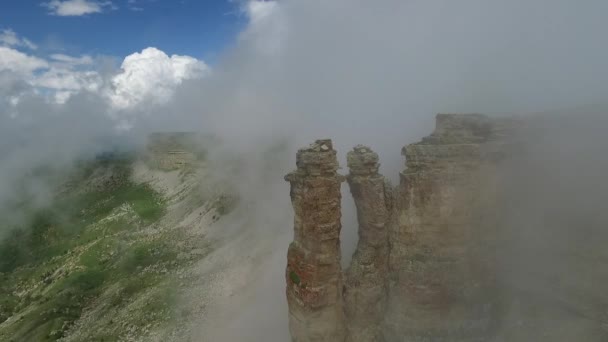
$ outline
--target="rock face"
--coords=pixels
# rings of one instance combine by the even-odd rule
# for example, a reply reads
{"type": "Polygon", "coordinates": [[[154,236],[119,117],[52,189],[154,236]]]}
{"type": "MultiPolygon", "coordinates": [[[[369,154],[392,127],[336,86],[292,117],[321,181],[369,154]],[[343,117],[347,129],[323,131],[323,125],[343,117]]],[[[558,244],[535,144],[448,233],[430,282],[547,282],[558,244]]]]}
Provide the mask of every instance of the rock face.
{"type": "Polygon", "coordinates": [[[299,150],[297,154],[297,170],[287,175],[285,179],[291,183],[291,199],[295,213],[294,224],[294,240],[289,247],[286,274],[290,331],[294,342],[330,342],[345,341],[344,313],[342,295],[343,283],[340,263],[341,199],[340,187],[345,178],[337,173],[338,165],[336,153],[333,149],[331,140],[319,140],[305,149],[299,150]]]}
{"type": "Polygon", "coordinates": [[[336,154],[329,141],[318,141],[309,148],[298,152],[298,170],[285,177],[291,184],[291,194],[295,215],[295,238],[289,249],[287,272],[287,291],[290,313],[290,328],[294,341],[486,341],[495,327],[500,295],[493,260],[487,257],[492,247],[492,224],[486,223],[481,207],[491,205],[496,181],[497,168],[508,150],[508,140],[517,126],[517,121],[492,119],[478,114],[438,114],[434,133],[419,142],[405,147],[406,168],[400,175],[400,183],[394,190],[378,172],[378,156],[367,147],[358,146],[346,156],[350,173],[347,178],[356,206],[359,225],[359,242],[351,264],[345,273],[344,293],[342,293],[342,273],[339,262],[340,202],[340,183],[343,179],[336,174],[337,167],[336,154]]]}
{"type": "Polygon", "coordinates": [[[481,189],[489,189],[496,162],[500,160],[503,145],[498,137],[500,131],[490,119],[481,115],[471,114],[467,115],[438,115],[435,132],[421,142],[404,147],[402,153],[406,158],[406,168],[400,175],[400,184],[396,192],[397,205],[394,213],[397,219],[390,232],[391,249],[390,256],[389,306],[385,318],[385,331],[388,340],[429,341],[485,341],[492,325],[493,310],[497,310],[497,292],[492,271],[492,261],[484,257],[488,232],[482,228],[478,210],[482,204],[481,189]]]}
{"type": "Polygon", "coordinates": [[[350,172],[347,178],[357,209],[357,216],[359,224],[359,241],[350,266],[346,273],[344,300],[350,341],[383,341],[381,326],[386,308],[387,292],[388,260],[388,230],[391,216],[392,204],[392,189],[387,179],[378,173],[379,164],[377,154],[367,147],[363,146],[356,146],[347,156],[347,162],[350,172]]]}

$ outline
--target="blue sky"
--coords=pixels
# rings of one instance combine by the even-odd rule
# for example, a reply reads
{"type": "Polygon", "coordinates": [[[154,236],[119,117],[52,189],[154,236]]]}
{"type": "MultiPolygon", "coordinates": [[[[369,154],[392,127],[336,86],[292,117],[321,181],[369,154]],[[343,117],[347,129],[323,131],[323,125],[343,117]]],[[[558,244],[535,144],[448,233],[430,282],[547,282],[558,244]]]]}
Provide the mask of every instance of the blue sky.
{"type": "Polygon", "coordinates": [[[95,3],[100,6],[101,12],[72,16],[52,15],[51,0],[2,0],[0,4],[0,29],[11,29],[39,46],[37,54],[62,53],[73,55],[87,54],[94,55],[110,55],[120,58],[150,46],[156,47],[170,54],[189,55],[212,64],[222,49],[232,42],[238,33],[246,23],[246,19],[240,10],[238,2],[226,0],[115,0],[110,1],[104,0],[77,0],[84,2],[95,3]]]}
{"type": "Polygon", "coordinates": [[[237,37],[251,29],[251,25],[259,25],[276,7],[276,2],[261,0],[211,0],[207,1],[185,0],[23,0],[0,1],[0,91],[7,93],[0,97],[0,113],[7,104],[12,112],[26,95],[43,96],[48,101],[60,104],[66,103],[72,96],[84,91],[95,93],[108,100],[115,109],[128,110],[150,100],[165,102],[171,98],[173,91],[183,80],[199,78],[208,75],[228,47],[236,42],[237,37]]]}

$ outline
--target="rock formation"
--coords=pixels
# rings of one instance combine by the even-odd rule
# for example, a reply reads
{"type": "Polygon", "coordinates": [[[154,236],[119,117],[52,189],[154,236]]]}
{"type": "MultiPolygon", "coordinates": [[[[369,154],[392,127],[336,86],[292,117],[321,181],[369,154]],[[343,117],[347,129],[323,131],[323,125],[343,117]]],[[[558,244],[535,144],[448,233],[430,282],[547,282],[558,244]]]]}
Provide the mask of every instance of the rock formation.
{"type": "Polygon", "coordinates": [[[386,307],[388,266],[388,231],[392,207],[392,190],[388,180],[378,173],[379,166],[377,154],[367,147],[363,146],[356,146],[347,156],[347,162],[350,172],[347,178],[357,209],[357,216],[359,224],[359,241],[350,266],[346,273],[344,300],[349,340],[354,342],[359,341],[382,341],[381,325],[386,307]]]}
{"type": "Polygon", "coordinates": [[[350,173],[347,178],[356,204],[359,227],[359,242],[350,266],[345,273],[344,293],[342,293],[342,272],[340,266],[340,184],[343,178],[337,174],[336,154],[328,140],[318,141],[307,149],[298,151],[297,170],[285,177],[291,184],[291,194],[295,215],[295,236],[288,253],[288,264],[286,273],[291,333],[294,341],[485,341],[492,328],[499,297],[491,258],[483,258],[492,247],[490,224],[482,224],[483,217],[477,209],[492,201],[496,169],[507,150],[507,138],[513,135],[517,121],[493,119],[477,114],[450,115],[439,113],[433,134],[402,149],[406,159],[406,168],[400,175],[400,184],[393,190],[378,172],[378,156],[367,147],[358,146],[346,156],[350,173]]]}
{"type": "Polygon", "coordinates": [[[406,168],[400,175],[400,184],[396,192],[396,222],[391,228],[390,234],[391,248],[389,260],[390,275],[389,286],[389,304],[385,319],[385,333],[388,340],[429,341],[485,341],[488,330],[492,328],[491,311],[498,309],[495,300],[497,291],[493,282],[491,261],[483,257],[484,253],[486,234],[479,221],[481,190],[490,188],[492,169],[501,156],[500,129],[498,123],[482,115],[473,114],[461,115],[440,115],[437,119],[435,132],[420,142],[405,147],[402,152],[406,159],[406,168]]]}
{"type": "Polygon", "coordinates": [[[297,170],[287,175],[285,179],[291,183],[291,199],[295,213],[294,224],[294,240],[289,247],[286,274],[290,332],[294,342],[332,342],[343,341],[345,337],[344,316],[342,297],[342,282],[340,241],[341,221],[341,198],[340,187],[345,178],[337,173],[338,165],[336,153],[333,149],[331,140],[319,140],[307,148],[299,150],[297,154],[297,170]]]}

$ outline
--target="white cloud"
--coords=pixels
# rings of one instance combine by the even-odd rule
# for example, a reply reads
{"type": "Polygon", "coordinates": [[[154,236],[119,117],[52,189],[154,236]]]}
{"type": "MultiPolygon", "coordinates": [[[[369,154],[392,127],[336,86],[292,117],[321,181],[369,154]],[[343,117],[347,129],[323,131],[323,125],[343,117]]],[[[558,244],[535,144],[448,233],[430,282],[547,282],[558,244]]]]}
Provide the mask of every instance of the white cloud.
{"type": "Polygon", "coordinates": [[[4,47],[0,46],[0,71],[7,70],[23,76],[28,76],[37,70],[48,68],[49,64],[45,60],[31,56],[9,47],[4,47]]]}
{"type": "Polygon", "coordinates": [[[0,74],[10,75],[10,79],[19,81],[22,87],[11,90],[10,94],[1,94],[6,97],[0,101],[15,106],[24,94],[35,94],[45,97],[47,101],[61,104],[66,102],[74,95],[84,91],[95,93],[113,109],[111,115],[130,126],[134,117],[121,115],[126,111],[134,113],[144,106],[162,104],[170,100],[175,90],[184,80],[198,78],[208,73],[210,69],[204,62],[190,56],[168,55],[159,49],[151,47],[130,55],[125,58],[119,71],[113,75],[102,76],[95,68],[95,59],[89,55],[73,56],[62,54],[54,54],[41,58],[18,50],[16,46],[25,47],[18,35],[10,30],[4,30],[0,42],[13,47],[0,45],[0,74]]]}
{"type": "Polygon", "coordinates": [[[74,57],[62,54],[52,54],[50,57],[52,60],[75,66],[78,65],[88,65],[93,64],[93,59],[88,55],[83,55],[80,57],[74,57]]]}
{"type": "Polygon", "coordinates": [[[66,55],[56,54],[50,56],[49,64],[49,68],[41,73],[37,73],[29,83],[35,88],[50,91],[52,100],[53,99],[58,103],[64,103],[73,95],[81,91],[98,92],[103,88],[103,80],[101,76],[97,71],[84,69],[93,63],[93,59],[89,56],[74,57],[66,55]]]}
{"type": "Polygon", "coordinates": [[[258,52],[266,55],[278,53],[282,45],[286,38],[287,32],[287,25],[286,20],[277,1],[249,0],[242,9],[249,19],[249,24],[240,37],[242,41],[249,41],[258,52]]]}
{"type": "Polygon", "coordinates": [[[12,96],[9,98],[9,102],[13,107],[18,105],[18,104],[20,100],[21,99],[17,96],[12,96]]]}
{"type": "Polygon", "coordinates": [[[49,9],[51,14],[61,16],[79,16],[96,13],[100,13],[107,7],[114,8],[114,7],[111,1],[103,1],[103,2],[91,0],[52,0],[52,1],[42,4],[49,9]]]}
{"type": "Polygon", "coordinates": [[[266,19],[269,16],[276,10],[278,5],[276,1],[271,1],[253,0],[248,2],[246,8],[246,12],[250,20],[250,25],[255,25],[266,19]]]}
{"type": "Polygon", "coordinates": [[[18,47],[25,47],[29,49],[33,50],[37,49],[37,46],[29,40],[25,38],[20,38],[13,30],[9,29],[5,29],[0,32],[0,45],[18,47]]]}
{"type": "Polygon", "coordinates": [[[0,42],[9,46],[18,45],[19,41],[19,40],[15,32],[9,29],[4,29],[0,34],[0,42]]]}
{"type": "Polygon", "coordinates": [[[192,57],[175,55],[169,56],[161,50],[151,47],[139,53],[135,53],[126,57],[121,66],[122,71],[112,79],[112,88],[108,94],[112,106],[117,109],[130,109],[144,102],[155,104],[164,103],[170,99],[176,86],[186,79],[201,77],[209,71],[209,67],[203,62],[192,57]]]}
{"type": "Polygon", "coordinates": [[[93,71],[78,71],[67,69],[62,69],[52,68],[36,77],[31,83],[33,86],[57,90],[63,90],[78,91],[80,90],[97,91],[101,88],[102,84],[101,78],[97,72],[93,71]]]}
{"type": "Polygon", "coordinates": [[[59,104],[64,104],[74,93],[75,92],[67,91],[57,91],[54,95],[54,101],[59,104]]]}
{"type": "MultiPolygon", "coordinates": [[[[26,54],[13,48],[0,46],[0,72],[10,72],[16,75],[22,81],[31,87],[29,90],[39,91],[44,90],[42,93],[49,94],[52,99],[59,103],[63,103],[72,95],[80,91],[84,90],[96,92],[102,88],[103,84],[101,77],[96,71],[90,70],[81,70],[78,67],[85,65],[90,65],[93,61],[90,56],[73,57],[66,55],[51,55],[49,60],[43,59],[26,54]]],[[[17,94],[14,101],[11,100],[11,104],[19,99],[17,94]]],[[[22,89],[27,92],[29,89],[22,89]]]]}
{"type": "Polygon", "coordinates": [[[166,103],[172,96],[175,89],[183,80],[197,78],[202,76],[209,72],[209,68],[204,62],[192,57],[176,55],[169,56],[161,50],[154,48],[148,48],[139,53],[135,53],[126,57],[121,66],[121,71],[106,82],[99,73],[91,68],[94,62],[93,57],[86,55],[77,57],[61,54],[50,55],[47,60],[32,56],[9,47],[0,47],[0,71],[8,71],[15,74],[35,91],[47,95],[49,99],[57,103],[64,103],[73,95],[83,91],[98,93],[106,99],[115,110],[132,110],[143,104],[159,104],[166,103]]]}

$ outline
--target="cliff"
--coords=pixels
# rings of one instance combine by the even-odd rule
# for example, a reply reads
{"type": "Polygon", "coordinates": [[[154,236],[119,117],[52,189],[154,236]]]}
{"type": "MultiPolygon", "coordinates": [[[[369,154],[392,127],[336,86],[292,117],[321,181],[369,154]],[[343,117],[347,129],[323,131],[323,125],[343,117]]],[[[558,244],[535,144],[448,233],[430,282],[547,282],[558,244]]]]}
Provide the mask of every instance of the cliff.
{"type": "Polygon", "coordinates": [[[400,183],[395,192],[397,205],[394,214],[397,218],[390,231],[391,250],[389,260],[389,303],[385,318],[385,336],[387,340],[476,341],[486,341],[493,322],[490,318],[495,316],[497,292],[491,259],[486,258],[487,241],[493,234],[481,224],[481,206],[492,200],[483,194],[494,188],[496,168],[507,149],[505,140],[512,126],[508,121],[492,120],[485,116],[476,114],[456,115],[439,114],[435,131],[419,143],[406,146],[402,152],[406,159],[406,169],[400,173],[400,183]]]}
{"type": "Polygon", "coordinates": [[[295,341],[485,341],[495,327],[500,295],[493,266],[495,260],[486,257],[493,244],[493,232],[482,209],[492,204],[499,164],[511,152],[511,140],[521,123],[513,119],[494,119],[478,114],[438,114],[434,132],[420,142],[404,147],[402,153],[406,159],[405,170],[400,173],[400,184],[393,189],[380,173],[378,155],[366,146],[357,146],[346,156],[349,169],[348,184],[356,204],[359,227],[359,241],[351,263],[343,276],[339,264],[340,199],[339,186],[341,177],[335,173],[338,167],[330,141],[319,141],[308,149],[298,151],[298,170],[286,177],[292,184],[292,198],[295,214],[295,238],[289,250],[287,272],[287,290],[290,312],[290,329],[295,341]],[[294,285],[294,279],[303,284],[314,280],[314,286],[310,289],[294,285]],[[325,152],[318,146],[330,146],[325,152]],[[340,283],[345,278],[342,294],[340,283]],[[309,172],[310,165],[314,166],[314,172],[309,172]]]}

